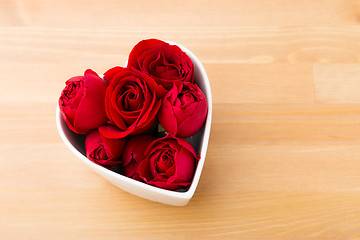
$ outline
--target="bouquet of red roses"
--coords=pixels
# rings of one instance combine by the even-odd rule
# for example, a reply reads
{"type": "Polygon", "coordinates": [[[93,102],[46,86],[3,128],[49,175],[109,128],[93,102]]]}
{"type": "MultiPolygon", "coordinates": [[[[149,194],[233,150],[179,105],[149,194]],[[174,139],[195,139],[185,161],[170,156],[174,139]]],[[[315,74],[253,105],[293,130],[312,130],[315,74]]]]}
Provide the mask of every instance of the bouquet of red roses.
{"type": "Polygon", "coordinates": [[[188,187],[191,183],[200,156],[195,151],[192,145],[184,139],[192,136],[199,131],[204,124],[207,115],[208,107],[207,101],[202,91],[194,82],[194,67],[190,58],[178,47],[156,39],[148,39],[140,42],[130,51],[127,67],[114,67],[104,73],[103,78],[90,69],[86,70],[83,76],[74,77],[66,81],[66,85],[59,99],[59,107],[63,118],[70,130],[78,134],[86,134],[85,145],[86,155],[88,159],[111,170],[115,169],[126,176],[164,189],[175,190],[188,187]]]}

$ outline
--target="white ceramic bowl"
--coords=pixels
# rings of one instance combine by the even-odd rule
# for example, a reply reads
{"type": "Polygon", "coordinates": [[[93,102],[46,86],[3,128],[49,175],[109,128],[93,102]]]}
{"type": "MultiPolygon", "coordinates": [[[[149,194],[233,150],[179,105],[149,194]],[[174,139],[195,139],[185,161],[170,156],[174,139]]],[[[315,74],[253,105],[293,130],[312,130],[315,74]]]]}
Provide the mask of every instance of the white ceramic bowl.
{"type": "Polygon", "coordinates": [[[196,151],[200,153],[201,158],[198,163],[192,183],[187,191],[175,191],[167,190],[152,186],[132,179],[107,169],[90,161],[85,154],[84,141],[85,137],[74,133],[68,128],[61,115],[59,108],[58,106],[56,110],[56,120],[59,133],[66,146],[79,158],[87,165],[96,172],[115,185],[123,190],[143,198],[162,203],[177,206],[183,206],[187,204],[192,197],[197,187],[205,161],[210,133],[212,114],[212,97],[210,84],[205,69],[197,57],[188,49],[178,44],[168,41],[169,44],[176,45],[180,47],[191,59],[194,65],[195,75],[195,81],[205,94],[208,102],[208,112],[205,126],[195,135],[187,139],[194,147],[196,151]]]}

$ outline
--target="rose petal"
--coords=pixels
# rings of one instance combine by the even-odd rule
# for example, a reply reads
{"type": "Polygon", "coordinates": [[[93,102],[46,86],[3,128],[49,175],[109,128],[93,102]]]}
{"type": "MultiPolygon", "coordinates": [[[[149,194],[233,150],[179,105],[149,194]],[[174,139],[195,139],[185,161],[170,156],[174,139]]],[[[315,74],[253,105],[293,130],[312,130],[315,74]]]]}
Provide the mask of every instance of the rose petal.
{"type": "Polygon", "coordinates": [[[108,118],[105,112],[105,106],[104,102],[107,85],[96,73],[89,69],[84,72],[84,93],[80,103],[78,107],[76,115],[74,121],[74,128],[81,132],[85,133],[97,127],[106,123],[108,118]]]}
{"type": "Polygon", "coordinates": [[[123,70],[123,68],[119,66],[115,66],[117,67],[114,67],[108,70],[104,73],[104,79],[110,86],[111,82],[116,74],[123,70]]]}
{"type": "Polygon", "coordinates": [[[150,162],[149,158],[145,158],[141,163],[140,161],[138,168],[140,177],[146,182],[151,181],[152,177],[153,178],[151,173],[150,170],[149,166],[150,162]]]}
{"type": "Polygon", "coordinates": [[[131,51],[129,55],[128,62],[128,66],[131,66],[139,70],[140,70],[140,68],[138,64],[137,59],[144,51],[158,46],[164,44],[164,42],[160,40],[156,39],[146,39],[148,40],[143,40],[136,44],[131,51]]]}
{"type": "Polygon", "coordinates": [[[151,135],[146,134],[142,134],[140,135],[134,136],[129,139],[127,143],[122,157],[123,161],[122,162],[123,166],[125,166],[134,161],[138,163],[140,163],[145,157],[145,151],[152,141],[155,140],[155,137],[151,135]]]}
{"type": "Polygon", "coordinates": [[[114,139],[123,138],[127,136],[133,132],[133,129],[122,130],[117,127],[113,125],[106,125],[99,127],[99,130],[103,136],[107,137],[105,138],[114,139]]]}
{"type": "Polygon", "coordinates": [[[177,136],[185,138],[188,137],[192,136],[199,131],[204,124],[206,119],[207,113],[207,103],[208,102],[204,101],[199,104],[194,112],[198,114],[194,114],[183,120],[178,127],[177,136]]]}
{"type": "Polygon", "coordinates": [[[103,137],[97,128],[88,134],[85,140],[85,146],[86,156],[92,161],[100,165],[113,166],[121,163],[121,157],[126,141],[125,139],[107,139],[103,137]]]}
{"type": "Polygon", "coordinates": [[[174,181],[180,182],[184,182],[191,181],[192,178],[195,170],[195,157],[190,151],[185,148],[182,148],[179,152],[177,157],[176,160],[176,170],[175,174],[176,180],[174,181]]]}

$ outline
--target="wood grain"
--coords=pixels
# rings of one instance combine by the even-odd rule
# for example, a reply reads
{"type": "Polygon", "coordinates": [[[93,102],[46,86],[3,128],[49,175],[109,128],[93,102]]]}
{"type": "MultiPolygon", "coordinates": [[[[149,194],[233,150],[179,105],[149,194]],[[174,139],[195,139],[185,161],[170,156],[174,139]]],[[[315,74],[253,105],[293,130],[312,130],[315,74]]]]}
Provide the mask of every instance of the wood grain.
{"type": "Polygon", "coordinates": [[[0,227],[1,239],[256,239],[360,239],[360,25],[360,2],[356,0],[302,1],[266,0],[246,1],[137,1],[133,3],[118,1],[84,1],[0,0],[0,177],[0,227]],[[115,187],[90,170],[67,149],[56,130],[55,111],[57,100],[66,80],[90,67],[101,74],[110,67],[124,64],[132,46],[140,40],[153,37],[180,43],[192,50],[204,64],[211,82],[213,97],[213,122],[208,152],[202,176],[194,197],[186,207],[173,207],[145,200],[131,195],[115,187]]]}

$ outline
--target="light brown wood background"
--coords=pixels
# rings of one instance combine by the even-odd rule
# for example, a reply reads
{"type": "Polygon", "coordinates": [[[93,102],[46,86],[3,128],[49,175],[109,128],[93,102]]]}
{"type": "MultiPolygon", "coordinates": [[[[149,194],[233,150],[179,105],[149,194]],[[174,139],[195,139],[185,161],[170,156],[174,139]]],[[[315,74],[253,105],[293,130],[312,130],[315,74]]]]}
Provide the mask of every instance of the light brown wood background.
{"type": "Polygon", "coordinates": [[[1,239],[360,239],[360,0],[293,0],[159,1],[31,0],[0,0],[0,233],[1,239]],[[140,40],[151,37],[178,42],[192,50],[204,64],[211,82],[213,97],[213,122],[209,147],[204,169],[197,191],[187,207],[175,207],[159,204],[133,196],[115,187],[90,170],[65,147],[56,130],[55,111],[57,100],[66,80],[74,75],[81,75],[87,67],[101,73],[113,66],[124,64],[131,47],[140,40]]]}

